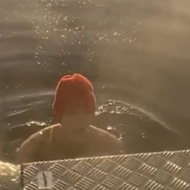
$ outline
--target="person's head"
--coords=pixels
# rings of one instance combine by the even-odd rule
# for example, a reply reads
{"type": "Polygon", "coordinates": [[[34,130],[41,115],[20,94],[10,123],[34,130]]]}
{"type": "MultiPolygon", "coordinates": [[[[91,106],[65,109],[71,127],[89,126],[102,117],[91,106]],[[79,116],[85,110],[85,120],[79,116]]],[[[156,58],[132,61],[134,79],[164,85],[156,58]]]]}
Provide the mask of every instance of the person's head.
{"type": "Polygon", "coordinates": [[[53,111],[57,122],[68,125],[74,126],[76,125],[80,127],[87,125],[89,125],[89,123],[94,115],[96,107],[96,100],[93,87],[90,81],[85,77],[79,74],[74,74],[72,75],[67,75],[61,78],[57,85],[56,90],[56,91],[53,103],[53,111]]]}

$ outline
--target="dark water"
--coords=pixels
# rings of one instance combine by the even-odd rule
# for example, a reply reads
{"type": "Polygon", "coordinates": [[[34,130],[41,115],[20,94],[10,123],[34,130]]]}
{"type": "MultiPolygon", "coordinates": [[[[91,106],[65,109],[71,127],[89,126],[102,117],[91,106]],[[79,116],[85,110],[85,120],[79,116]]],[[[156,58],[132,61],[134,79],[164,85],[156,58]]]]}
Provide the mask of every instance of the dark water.
{"type": "MultiPolygon", "coordinates": [[[[0,135],[2,160],[6,162],[13,162],[14,151],[25,138],[32,133],[54,122],[52,116],[51,107],[55,86],[60,77],[65,74],[77,72],[86,75],[93,83],[100,108],[100,113],[94,122],[98,127],[111,129],[117,135],[122,136],[126,146],[126,153],[184,149],[190,148],[189,138],[190,110],[190,90],[189,86],[190,76],[190,56],[189,52],[190,46],[189,0],[180,1],[146,0],[141,1],[135,0],[85,0],[81,1],[75,0],[59,0],[55,1],[45,0],[16,0],[0,0],[1,4],[0,11],[0,113],[1,131],[0,135]],[[107,102],[110,99],[124,102],[107,102]],[[102,104],[106,105],[101,109],[102,104]]],[[[2,163],[2,172],[6,177],[2,179],[8,189],[12,189],[17,169],[12,165],[2,163]]]]}

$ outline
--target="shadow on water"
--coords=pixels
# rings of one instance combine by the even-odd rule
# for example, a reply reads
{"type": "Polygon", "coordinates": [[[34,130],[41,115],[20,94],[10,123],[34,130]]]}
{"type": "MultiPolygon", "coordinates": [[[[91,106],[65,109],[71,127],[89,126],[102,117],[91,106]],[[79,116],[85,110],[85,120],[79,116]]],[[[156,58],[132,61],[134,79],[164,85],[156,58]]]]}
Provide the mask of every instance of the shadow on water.
{"type": "Polygon", "coordinates": [[[189,8],[190,2],[185,0],[181,1],[146,0],[142,1],[106,0],[87,1],[69,0],[57,0],[53,1],[47,0],[21,0],[17,1],[9,0],[0,0],[1,4],[0,13],[0,98],[0,129],[1,149],[3,164],[0,180],[0,184],[5,184],[5,189],[11,189],[18,171],[16,166],[4,162],[14,162],[14,152],[21,142],[31,134],[50,124],[54,123],[51,111],[51,104],[56,83],[62,75],[75,72],[79,72],[90,78],[94,85],[98,102],[100,106],[94,124],[109,131],[122,138],[125,143],[127,153],[185,149],[190,147],[189,140],[190,111],[189,100],[190,93],[189,86],[189,40],[190,34],[189,15],[189,8]],[[106,101],[111,99],[118,101],[106,101]]]}

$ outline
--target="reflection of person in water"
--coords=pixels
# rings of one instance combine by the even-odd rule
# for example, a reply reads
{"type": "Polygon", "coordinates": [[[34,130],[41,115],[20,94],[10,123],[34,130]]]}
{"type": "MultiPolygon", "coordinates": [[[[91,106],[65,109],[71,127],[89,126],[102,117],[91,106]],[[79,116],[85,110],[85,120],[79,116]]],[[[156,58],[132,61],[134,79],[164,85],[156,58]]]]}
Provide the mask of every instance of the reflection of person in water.
{"type": "Polygon", "coordinates": [[[56,92],[53,104],[53,109],[55,117],[58,122],[58,124],[48,127],[34,134],[27,139],[21,146],[17,154],[17,160],[19,163],[24,162],[40,161],[61,159],[72,158],[84,157],[89,156],[97,156],[119,154],[122,152],[122,142],[113,135],[103,130],[90,125],[95,113],[96,103],[95,97],[92,85],[88,79],[78,73],[73,75],[68,75],[62,78],[57,85],[56,92]]]}

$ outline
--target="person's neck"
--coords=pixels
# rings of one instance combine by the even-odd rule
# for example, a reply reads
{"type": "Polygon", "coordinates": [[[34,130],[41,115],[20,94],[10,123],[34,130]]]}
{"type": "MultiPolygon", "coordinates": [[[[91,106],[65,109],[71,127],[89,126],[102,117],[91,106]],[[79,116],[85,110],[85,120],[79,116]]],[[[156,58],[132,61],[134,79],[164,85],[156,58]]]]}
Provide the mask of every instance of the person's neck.
{"type": "Polygon", "coordinates": [[[65,131],[70,131],[76,133],[81,133],[86,131],[87,129],[87,127],[81,127],[71,126],[74,124],[65,123],[63,121],[60,125],[60,128],[64,130],[65,131]]]}

